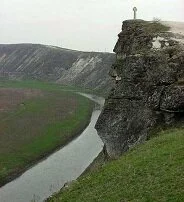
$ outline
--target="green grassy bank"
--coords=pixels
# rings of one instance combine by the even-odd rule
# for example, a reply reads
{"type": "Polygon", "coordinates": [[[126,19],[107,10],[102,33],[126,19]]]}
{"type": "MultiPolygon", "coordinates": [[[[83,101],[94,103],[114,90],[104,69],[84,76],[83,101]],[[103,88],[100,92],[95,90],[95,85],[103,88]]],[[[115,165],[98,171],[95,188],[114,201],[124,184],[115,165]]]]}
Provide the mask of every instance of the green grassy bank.
{"type": "Polygon", "coordinates": [[[34,163],[58,148],[66,144],[86,127],[90,119],[93,107],[93,103],[86,98],[71,91],[68,91],[68,88],[57,85],[38,82],[12,82],[0,82],[0,88],[9,88],[13,89],[17,88],[32,89],[41,89],[41,96],[34,97],[30,99],[25,100],[23,104],[17,106],[6,112],[0,112],[0,185],[2,185],[15,177],[34,163]]]}
{"type": "Polygon", "coordinates": [[[68,202],[140,202],[184,202],[184,128],[180,129],[174,129],[163,132],[147,142],[143,145],[140,145],[127,153],[118,160],[112,161],[104,165],[96,171],[81,177],[60,193],[48,201],[57,202],[57,201],[68,202]]]}

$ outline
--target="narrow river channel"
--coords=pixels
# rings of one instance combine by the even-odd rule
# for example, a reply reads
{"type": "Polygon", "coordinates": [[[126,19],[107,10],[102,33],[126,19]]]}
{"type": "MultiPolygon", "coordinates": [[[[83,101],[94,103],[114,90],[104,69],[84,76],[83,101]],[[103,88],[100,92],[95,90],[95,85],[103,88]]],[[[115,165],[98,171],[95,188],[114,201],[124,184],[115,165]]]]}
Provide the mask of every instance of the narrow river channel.
{"type": "Polygon", "coordinates": [[[95,102],[100,106],[93,111],[90,123],[86,129],[82,132],[80,136],[67,145],[48,157],[48,158],[37,164],[33,167],[28,170],[18,178],[11,182],[0,188],[0,202],[39,202],[43,201],[51,195],[61,189],[65,183],[77,179],[92,162],[102,150],[103,144],[96,131],[94,127],[99,116],[104,102],[103,98],[87,94],[79,93],[82,95],[87,97],[95,102]]]}

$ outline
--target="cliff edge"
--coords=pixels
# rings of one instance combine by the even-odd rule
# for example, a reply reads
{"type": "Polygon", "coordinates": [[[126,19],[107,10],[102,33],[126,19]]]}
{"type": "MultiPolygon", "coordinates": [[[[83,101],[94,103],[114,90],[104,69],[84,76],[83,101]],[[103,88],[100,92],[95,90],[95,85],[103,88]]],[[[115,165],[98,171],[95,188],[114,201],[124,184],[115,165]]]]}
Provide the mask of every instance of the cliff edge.
{"type": "Polygon", "coordinates": [[[149,138],[153,129],[159,125],[171,125],[183,119],[184,115],[184,46],[182,42],[183,36],[170,32],[169,27],[158,22],[149,22],[141,20],[128,20],[123,22],[121,33],[118,36],[119,38],[115,46],[114,51],[116,54],[116,62],[113,64],[109,74],[110,74],[114,81],[114,87],[106,100],[104,108],[97,122],[96,127],[99,135],[105,144],[108,155],[114,159],[135,145],[144,141],[149,138]]]}

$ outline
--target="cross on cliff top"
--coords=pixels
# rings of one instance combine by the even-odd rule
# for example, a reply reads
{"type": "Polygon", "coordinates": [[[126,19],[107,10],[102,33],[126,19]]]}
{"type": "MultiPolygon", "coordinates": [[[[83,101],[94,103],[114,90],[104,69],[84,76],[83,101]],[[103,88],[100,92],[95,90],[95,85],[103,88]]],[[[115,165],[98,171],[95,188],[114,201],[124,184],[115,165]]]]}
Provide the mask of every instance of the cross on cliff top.
{"type": "Polygon", "coordinates": [[[136,17],[137,13],[137,8],[135,7],[133,8],[134,14],[134,20],[136,20],[137,16],[136,17]]]}

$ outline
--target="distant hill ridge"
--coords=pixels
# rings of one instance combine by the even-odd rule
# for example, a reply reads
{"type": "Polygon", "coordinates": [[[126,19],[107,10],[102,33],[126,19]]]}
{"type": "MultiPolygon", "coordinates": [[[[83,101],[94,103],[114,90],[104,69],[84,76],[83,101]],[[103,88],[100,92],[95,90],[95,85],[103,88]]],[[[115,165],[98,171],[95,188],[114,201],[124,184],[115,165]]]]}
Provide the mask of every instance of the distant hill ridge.
{"type": "Polygon", "coordinates": [[[108,73],[112,64],[115,60],[115,55],[111,53],[91,52],[85,52],[73,50],[66,49],[53,46],[44,45],[36,44],[14,44],[8,45],[2,44],[0,47],[0,77],[3,77],[13,79],[34,79],[55,82],[68,85],[73,85],[81,87],[90,88],[97,90],[101,90],[103,89],[107,90],[111,88],[111,81],[108,75],[108,73]]]}

